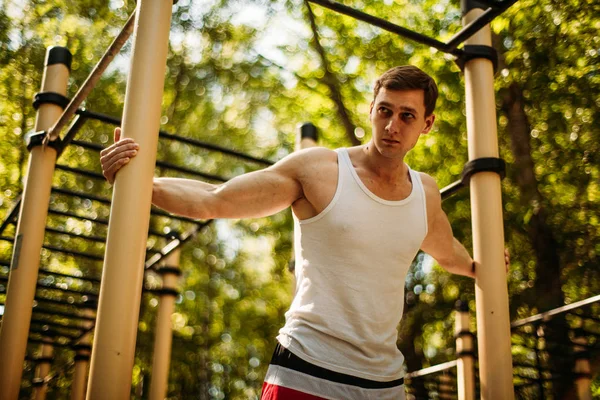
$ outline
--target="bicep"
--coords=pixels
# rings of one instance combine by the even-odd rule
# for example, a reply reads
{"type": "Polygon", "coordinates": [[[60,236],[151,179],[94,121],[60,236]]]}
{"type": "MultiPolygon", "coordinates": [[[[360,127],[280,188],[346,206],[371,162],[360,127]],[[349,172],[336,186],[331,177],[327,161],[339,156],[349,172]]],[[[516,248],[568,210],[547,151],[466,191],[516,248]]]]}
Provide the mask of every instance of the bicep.
{"type": "Polygon", "coordinates": [[[284,162],[263,170],[253,172],[238,176],[223,184],[215,187],[210,196],[211,208],[215,212],[214,218],[243,218],[262,217],[274,214],[288,207],[302,195],[302,187],[294,175],[294,167],[284,162]]]}

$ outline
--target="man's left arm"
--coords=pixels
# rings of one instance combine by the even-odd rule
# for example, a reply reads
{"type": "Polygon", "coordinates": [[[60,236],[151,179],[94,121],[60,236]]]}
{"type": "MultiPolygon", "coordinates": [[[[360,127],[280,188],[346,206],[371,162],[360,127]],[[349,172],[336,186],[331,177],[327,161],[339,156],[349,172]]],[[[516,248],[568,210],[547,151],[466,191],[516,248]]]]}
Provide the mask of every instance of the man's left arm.
{"type": "Polygon", "coordinates": [[[426,197],[428,224],[428,232],[421,246],[422,250],[430,255],[446,270],[451,273],[462,275],[474,278],[475,274],[472,257],[462,244],[453,236],[452,228],[446,215],[441,206],[441,196],[437,185],[431,177],[425,174],[421,174],[426,197]]]}

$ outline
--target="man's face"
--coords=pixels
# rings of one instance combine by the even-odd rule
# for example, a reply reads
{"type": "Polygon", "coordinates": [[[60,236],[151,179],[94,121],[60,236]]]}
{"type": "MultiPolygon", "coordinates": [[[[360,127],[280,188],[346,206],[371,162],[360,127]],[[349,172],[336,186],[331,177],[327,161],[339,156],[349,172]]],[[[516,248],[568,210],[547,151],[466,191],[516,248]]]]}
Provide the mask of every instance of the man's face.
{"type": "Polygon", "coordinates": [[[420,135],[429,132],[435,119],[434,115],[425,116],[424,93],[422,89],[406,90],[390,90],[382,87],[371,106],[370,117],[372,128],[372,141],[379,153],[385,157],[402,159],[415,145],[420,135]]]}

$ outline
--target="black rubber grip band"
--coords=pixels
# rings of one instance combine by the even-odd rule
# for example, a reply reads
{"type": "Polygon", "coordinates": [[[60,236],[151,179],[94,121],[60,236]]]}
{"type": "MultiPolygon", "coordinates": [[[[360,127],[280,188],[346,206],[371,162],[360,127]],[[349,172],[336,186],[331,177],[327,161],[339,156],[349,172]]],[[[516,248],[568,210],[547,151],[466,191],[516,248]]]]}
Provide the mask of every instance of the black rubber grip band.
{"type": "Polygon", "coordinates": [[[174,274],[181,277],[182,271],[179,267],[171,266],[164,266],[159,268],[155,271],[159,274],[165,274],[169,273],[174,274]]]}
{"type": "Polygon", "coordinates": [[[74,361],[89,361],[91,356],[88,354],[76,354],[74,357],[74,361]]]}
{"type": "Polygon", "coordinates": [[[493,47],[485,45],[465,45],[462,49],[463,53],[455,61],[458,66],[464,71],[464,67],[467,62],[474,59],[481,58],[487,59],[491,61],[493,65],[494,73],[498,70],[498,56],[497,52],[493,47]]]}
{"type": "Polygon", "coordinates": [[[35,94],[33,102],[33,106],[36,110],[43,104],[54,104],[60,106],[63,110],[70,103],[70,99],[63,95],[55,92],[39,92],[35,94]]]}
{"type": "Polygon", "coordinates": [[[301,137],[302,139],[307,138],[313,139],[315,142],[318,140],[318,136],[317,129],[315,125],[309,122],[308,122],[301,124],[300,131],[301,137]]]}
{"type": "Polygon", "coordinates": [[[593,377],[591,373],[576,373],[574,374],[575,380],[580,379],[592,379],[592,377],[593,377]]]}
{"type": "Polygon", "coordinates": [[[461,300],[457,300],[455,303],[455,310],[461,312],[467,312],[469,311],[469,307],[468,302],[461,300]]]}
{"type": "Polygon", "coordinates": [[[175,297],[179,296],[179,294],[180,294],[178,290],[169,288],[159,288],[161,289],[157,289],[151,290],[152,293],[160,295],[171,295],[175,297]]]}
{"type": "Polygon", "coordinates": [[[470,181],[471,176],[476,173],[481,172],[495,172],[499,174],[502,180],[505,177],[506,165],[503,159],[491,157],[481,158],[472,160],[465,164],[462,174],[461,181],[463,185],[468,185],[470,181]]]}
{"type": "Polygon", "coordinates": [[[43,357],[39,356],[41,357],[36,357],[33,361],[37,363],[42,363],[47,362],[45,363],[50,363],[55,359],[51,356],[45,357],[43,357]]]}
{"type": "Polygon", "coordinates": [[[92,350],[92,346],[88,344],[77,344],[73,346],[73,349],[77,351],[90,351],[92,350]]]}
{"type": "Polygon", "coordinates": [[[472,350],[466,351],[468,350],[464,350],[464,351],[457,352],[456,355],[457,358],[467,357],[471,357],[476,358],[476,355],[474,351],[472,350]]]}
{"type": "Polygon", "coordinates": [[[464,330],[466,331],[461,331],[457,333],[455,333],[454,338],[456,339],[464,337],[471,337],[473,340],[475,337],[474,333],[464,330]]]}
{"type": "Polygon", "coordinates": [[[71,71],[72,55],[66,47],[54,46],[47,51],[45,65],[48,66],[56,64],[62,64],[66,66],[71,71]]]}
{"type": "MultiPolygon", "coordinates": [[[[31,151],[33,147],[40,146],[42,145],[45,137],[46,137],[47,133],[46,131],[31,131],[26,133],[24,137],[25,143],[28,150],[31,151]]],[[[62,141],[60,138],[58,138],[48,143],[48,146],[53,148],[58,151],[60,149],[62,141]]]]}

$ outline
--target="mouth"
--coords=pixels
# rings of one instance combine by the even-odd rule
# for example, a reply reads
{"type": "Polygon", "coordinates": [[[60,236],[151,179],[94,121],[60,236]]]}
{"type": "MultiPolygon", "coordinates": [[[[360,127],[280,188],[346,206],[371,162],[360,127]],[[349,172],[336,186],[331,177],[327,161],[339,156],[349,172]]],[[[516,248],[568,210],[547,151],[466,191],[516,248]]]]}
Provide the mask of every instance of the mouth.
{"type": "Polygon", "coordinates": [[[389,139],[382,139],[383,142],[387,144],[398,144],[399,142],[400,141],[389,139]]]}

